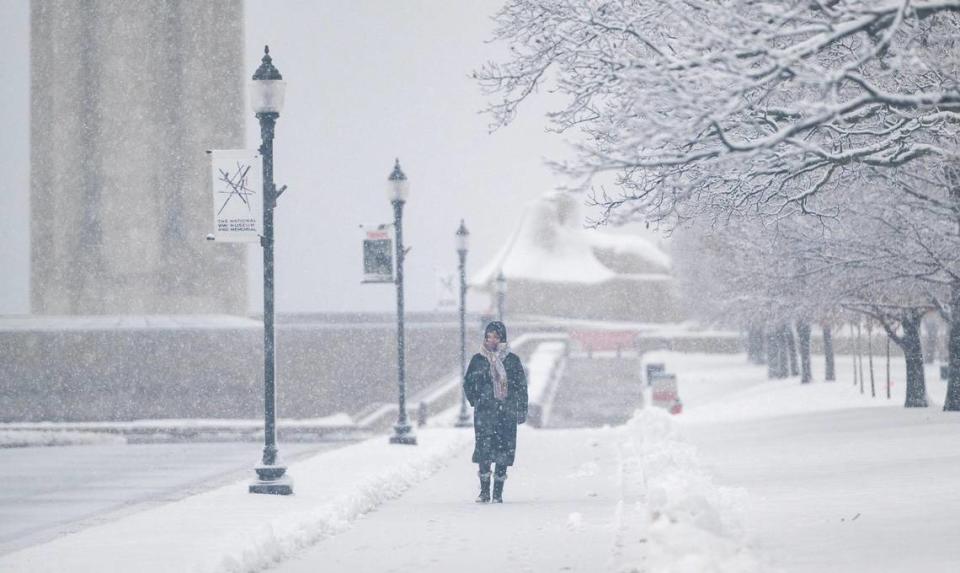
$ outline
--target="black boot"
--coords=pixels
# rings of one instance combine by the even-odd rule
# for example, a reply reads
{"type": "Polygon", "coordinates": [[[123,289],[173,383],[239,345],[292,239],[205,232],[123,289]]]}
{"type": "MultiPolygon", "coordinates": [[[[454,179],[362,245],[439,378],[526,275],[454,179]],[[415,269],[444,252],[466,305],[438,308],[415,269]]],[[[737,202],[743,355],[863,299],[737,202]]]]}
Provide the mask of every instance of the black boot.
{"type": "Polygon", "coordinates": [[[476,500],[476,503],[488,503],[490,500],[490,484],[491,472],[482,473],[481,471],[478,475],[480,479],[480,493],[476,500]]]}
{"type": "Polygon", "coordinates": [[[503,503],[502,495],[504,483],[506,476],[497,476],[494,478],[493,491],[493,503],[503,503]]]}

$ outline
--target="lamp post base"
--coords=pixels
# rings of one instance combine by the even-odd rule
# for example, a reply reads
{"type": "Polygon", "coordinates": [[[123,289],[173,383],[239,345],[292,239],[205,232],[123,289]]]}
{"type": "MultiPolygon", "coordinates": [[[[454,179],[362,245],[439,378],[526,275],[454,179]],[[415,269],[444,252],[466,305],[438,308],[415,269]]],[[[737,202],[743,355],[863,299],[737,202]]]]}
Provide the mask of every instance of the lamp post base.
{"type": "Polygon", "coordinates": [[[293,494],[293,483],[291,478],[285,475],[286,466],[258,466],[255,469],[259,478],[249,485],[248,492],[251,493],[275,495],[289,495],[293,494]]]}
{"type": "Polygon", "coordinates": [[[394,426],[394,434],[389,439],[389,443],[393,444],[412,445],[417,445],[417,437],[412,431],[412,427],[408,424],[398,424],[394,426]]]}

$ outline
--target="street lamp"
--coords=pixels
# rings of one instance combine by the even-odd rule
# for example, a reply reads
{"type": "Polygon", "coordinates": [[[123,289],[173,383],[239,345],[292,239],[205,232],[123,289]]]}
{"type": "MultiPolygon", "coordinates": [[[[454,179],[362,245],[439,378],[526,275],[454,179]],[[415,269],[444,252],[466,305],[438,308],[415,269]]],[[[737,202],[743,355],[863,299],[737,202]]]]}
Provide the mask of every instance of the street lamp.
{"type": "MultiPolygon", "coordinates": [[[[459,305],[460,333],[460,371],[461,377],[465,376],[466,364],[465,337],[465,300],[467,288],[465,277],[465,265],[469,242],[469,233],[462,219],[456,234],[457,251],[459,258],[460,294],[459,305]]],[[[467,408],[467,403],[462,379],[461,405],[460,412],[455,427],[468,427],[472,425],[467,408]]]]}
{"type": "Polygon", "coordinates": [[[504,313],[504,305],[507,288],[507,281],[501,269],[496,279],[497,308],[498,316],[498,320],[502,322],[504,313]]]}
{"type": "Polygon", "coordinates": [[[249,493],[288,495],[293,493],[292,482],[286,473],[286,467],[278,462],[278,452],[276,436],[275,346],[274,311],[274,268],[273,213],[277,198],[284,190],[277,191],[273,179],[273,143],[276,120],[283,105],[285,84],[280,73],[272,64],[268,46],[265,46],[265,53],[250,85],[251,105],[260,124],[262,142],[260,147],[263,169],[263,232],[261,243],[263,249],[264,317],[264,368],[265,442],[261,464],[255,468],[258,479],[249,485],[249,493]]]}
{"type": "Polygon", "coordinates": [[[404,329],[403,264],[405,256],[402,238],[402,210],[409,192],[409,184],[406,176],[403,172],[397,159],[393,170],[388,178],[387,194],[394,211],[394,222],[396,245],[396,262],[397,318],[398,322],[397,343],[398,365],[398,404],[399,408],[397,421],[394,427],[394,433],[389,440],[392,444],[417,445],[417,440],[407,419],[407,414],[405,404],[405,369],[404,354],[405,350],[404,329]]]}

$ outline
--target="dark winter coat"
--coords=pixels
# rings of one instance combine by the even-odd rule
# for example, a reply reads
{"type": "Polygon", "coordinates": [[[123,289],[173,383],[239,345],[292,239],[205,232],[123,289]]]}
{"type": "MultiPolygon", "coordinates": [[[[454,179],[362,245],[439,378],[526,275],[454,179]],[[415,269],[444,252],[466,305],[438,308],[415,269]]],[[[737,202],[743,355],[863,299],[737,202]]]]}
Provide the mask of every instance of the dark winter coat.
{"type": "Polygon", "coordinates": [[[518,356],[510,352],[503,361],[508,383],[508,395],[502,402],[494,397],[493,381],[488,360],[479,353],[473,356],[469,364],[464,380],[464,393],[470,405],[474,407],[475,447],[472,460],[475,463],[493,463],[510,466],[514,464],[516,449],[517,425],[526,421],[528,403],[527,382],[525,372],[518,356]]]}

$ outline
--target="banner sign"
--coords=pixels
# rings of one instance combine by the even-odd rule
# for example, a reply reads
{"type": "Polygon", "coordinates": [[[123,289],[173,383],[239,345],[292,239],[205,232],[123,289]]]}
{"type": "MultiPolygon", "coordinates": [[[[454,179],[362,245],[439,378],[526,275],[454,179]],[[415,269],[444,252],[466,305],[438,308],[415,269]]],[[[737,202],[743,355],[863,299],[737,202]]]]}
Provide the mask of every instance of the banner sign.
{"type": "Polygon", "coordinates": [[[362,283],[394,283],[393,272],[393,250],[392,225],[382,224],[380,225],[360,226],[364,234],[362,246],[363,258],[363,276],[362,283]]]}
{"type": "Polygon", "coordinates": [[[436,310],[440,311],[449,310],[454,310],[459,308],[459,280],[458,273],[454,272],[448,272],[436,270],[436,310]]]}
{"type": "Polygon", "coordinates": [[[570,338],[576,348],[582,351],[590,352],[601,351],[611,351],[634,350],[636,346],[637,331],[607,330],[575,330],[570,333],[570,338]]]}
{"type": "Polygon", "coordinates": [[[262,187],[262,163],[259,153],[255,150],[211,150],[211,176],[212,180],[215,240],[229,242],[258,242],[262,233],[262,212],[263,208],[262,187]]]}

